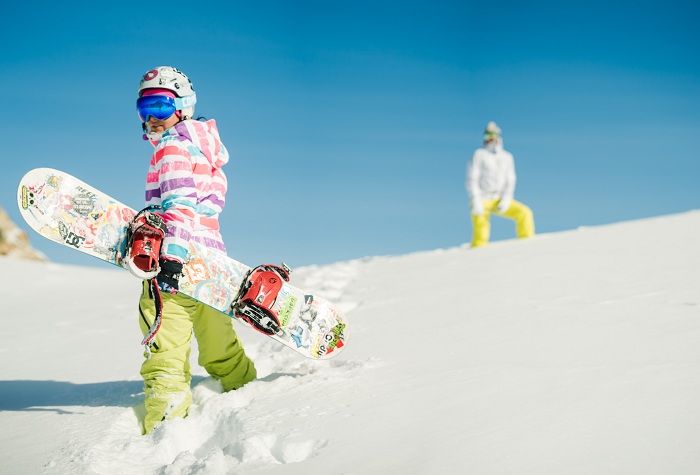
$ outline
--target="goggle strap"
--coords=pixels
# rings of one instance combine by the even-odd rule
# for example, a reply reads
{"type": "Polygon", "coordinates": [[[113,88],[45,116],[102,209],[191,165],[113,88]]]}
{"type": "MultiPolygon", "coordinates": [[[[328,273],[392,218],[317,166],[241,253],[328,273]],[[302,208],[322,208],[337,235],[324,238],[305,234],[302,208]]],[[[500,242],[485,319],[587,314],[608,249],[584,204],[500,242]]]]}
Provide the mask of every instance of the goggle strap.
{"type": "Polygon", "coordinates": [[[196,102],[196,95],[194,92],[192,95],[180,98],[180,97],[175,98],[174,101],[177,110],[180,110],[194,106],[196,102]]]}

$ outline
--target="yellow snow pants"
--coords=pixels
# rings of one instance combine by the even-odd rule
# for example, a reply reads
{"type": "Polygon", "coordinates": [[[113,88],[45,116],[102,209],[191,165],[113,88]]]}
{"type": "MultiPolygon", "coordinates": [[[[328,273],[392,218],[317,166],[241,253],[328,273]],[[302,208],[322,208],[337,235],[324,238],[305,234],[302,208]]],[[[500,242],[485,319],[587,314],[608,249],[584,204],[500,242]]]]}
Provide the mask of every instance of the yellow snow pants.
{"type": "MultiPolygon", "coordinates": [[[[144,382],[146,415],[144,422],[144,433],[150,433],[160,421],[186,416],[192,400],[191,390],[190,347],[193,329],[198,342],[199,352],[198,362],[214,378],[220,380],[225,391],[236,389],[256,378],[256,371],[253,363],[246,354],[236,335],[231,318],[209,307],[183,295],[162,292],[163,309],[161,326],[155,337],[155,343],[151,349],[151,356],[142,363],[141,372],[144,382]]],[[[155,304],[147,284],[144,280],[143,291],[139,300],[140,326],[144,336],[155,319],[155,304]]]]}
{"type": "Polygon", "coordinates": [[[526,238],[534,236],[535,232],[534,218],[531,209],[522,203],[512,200],[508,209],[503,214],[497,210],[497,206],[500,200],[483,200],[484,212],[482,215],[472,215],[473,227],[472,247],[478,247],[487,245],[490,238],[490,214],[492,213],[498,216],[504,217],[515,221],[516,229],[516,236],[519,238],[526,238]]]}

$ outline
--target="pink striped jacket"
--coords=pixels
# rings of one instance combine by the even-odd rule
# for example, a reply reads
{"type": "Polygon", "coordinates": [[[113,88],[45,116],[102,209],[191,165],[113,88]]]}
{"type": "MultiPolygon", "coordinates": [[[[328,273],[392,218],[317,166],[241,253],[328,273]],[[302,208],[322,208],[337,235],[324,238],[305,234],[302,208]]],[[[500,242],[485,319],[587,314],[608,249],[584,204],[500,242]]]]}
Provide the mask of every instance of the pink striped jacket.
{"type": "Polygon", "coordinates": [[[227,188],[227,180],[222,168],[229,160],[229,153],[221,141],[214,119],[204,122],[186,119],[166,131],[158,142],[154,141],[155,149],[150,162],[146,185],[146,206],[156,205],[163,208],[162,215],[168,230],[161,249],[161,256],[182,262],[186,260],[188,252],[188,242],[192,240],[224,253],[226,249],[219,230],[219,216],[224,207],[227,188]]]}

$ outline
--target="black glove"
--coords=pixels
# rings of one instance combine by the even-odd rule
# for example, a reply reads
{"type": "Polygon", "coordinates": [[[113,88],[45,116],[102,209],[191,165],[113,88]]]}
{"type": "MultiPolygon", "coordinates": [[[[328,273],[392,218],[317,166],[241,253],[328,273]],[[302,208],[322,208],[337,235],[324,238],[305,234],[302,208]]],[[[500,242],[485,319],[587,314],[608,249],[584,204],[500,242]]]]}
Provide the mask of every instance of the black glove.
{"type": "Polygon", "coordinates": [[[171,289],[178,290],[178,282],[180,275],[182,275],[183,264],[174,260],[162,259],[160,261],[160,271],[157,277],[157,281],[162,284],[165,291],[170,291],[171,289]]]}

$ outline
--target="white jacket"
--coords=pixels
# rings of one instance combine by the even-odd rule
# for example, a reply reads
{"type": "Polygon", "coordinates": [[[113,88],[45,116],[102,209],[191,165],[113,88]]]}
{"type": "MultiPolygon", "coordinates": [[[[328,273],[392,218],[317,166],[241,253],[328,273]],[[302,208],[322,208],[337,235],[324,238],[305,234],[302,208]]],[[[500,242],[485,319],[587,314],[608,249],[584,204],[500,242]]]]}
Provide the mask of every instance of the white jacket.
{"type": "Polygon", "coordinates": [[[489,151],[485,148],[480,148],[475,151],[467,166],[466,187],[472,202],[493,199],[498,199],[510,202],[513,198],[516,182],[516,177],[513,156],[499,145],[495,153],[489,151]]]}

